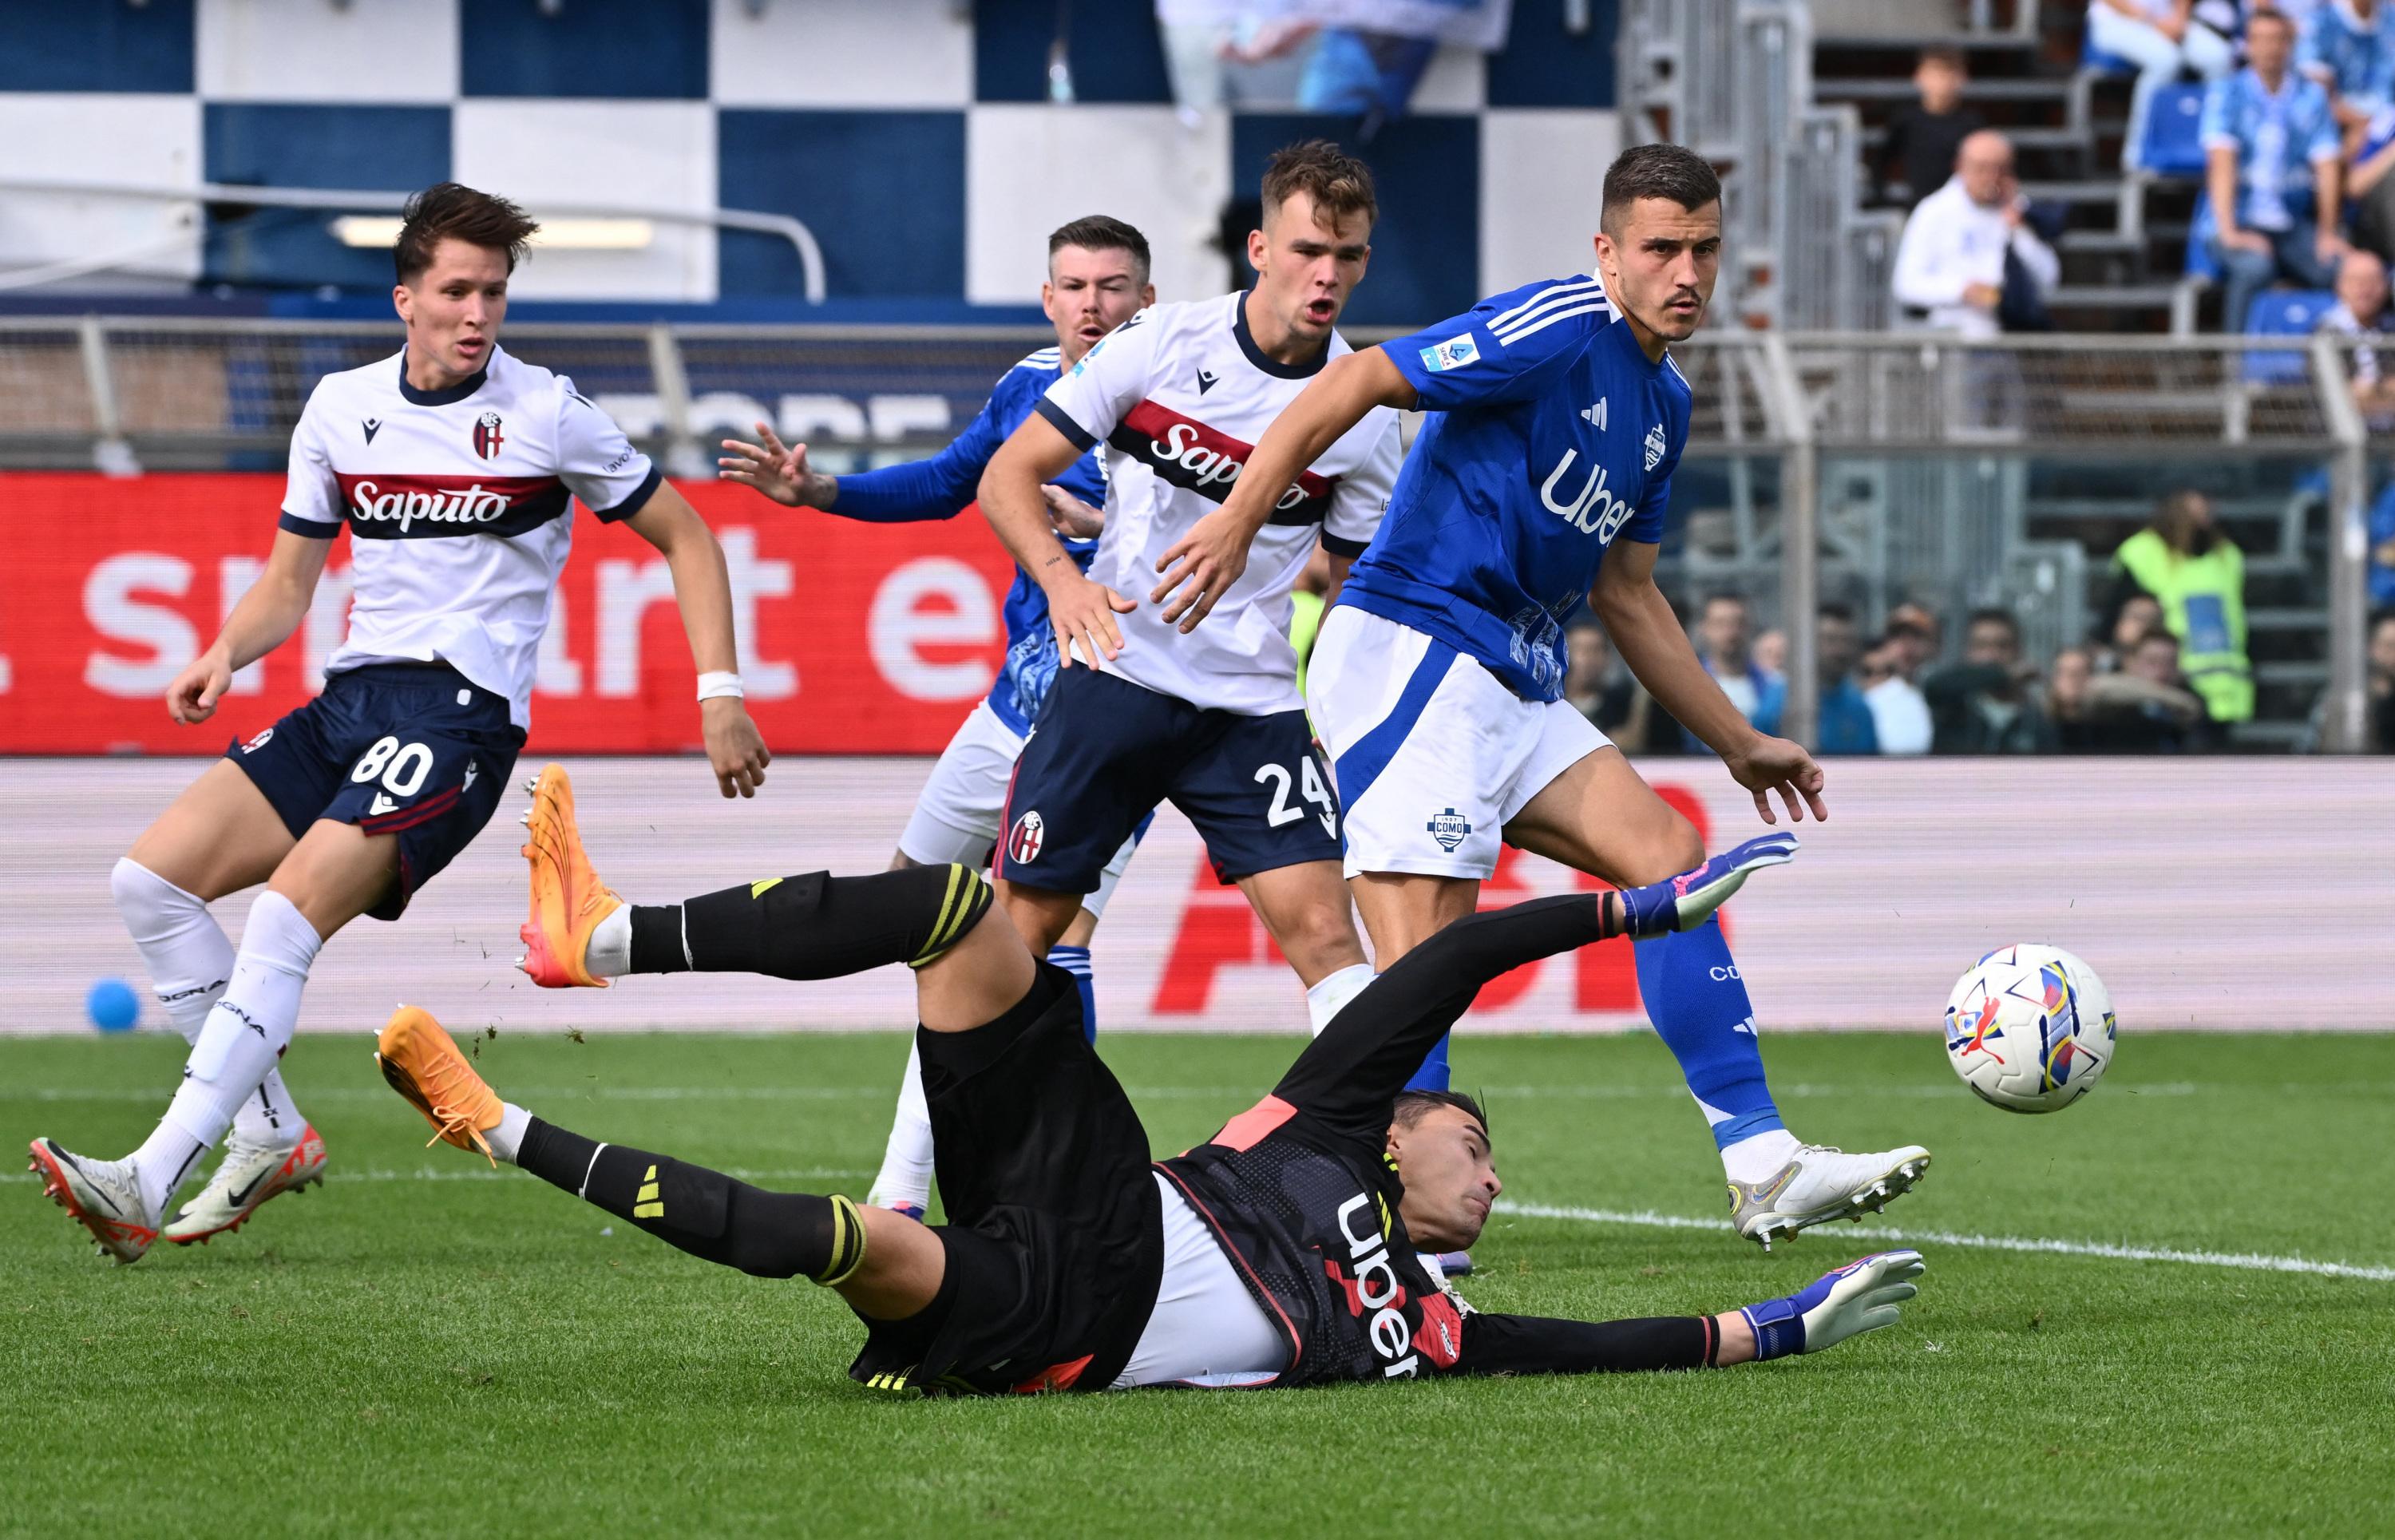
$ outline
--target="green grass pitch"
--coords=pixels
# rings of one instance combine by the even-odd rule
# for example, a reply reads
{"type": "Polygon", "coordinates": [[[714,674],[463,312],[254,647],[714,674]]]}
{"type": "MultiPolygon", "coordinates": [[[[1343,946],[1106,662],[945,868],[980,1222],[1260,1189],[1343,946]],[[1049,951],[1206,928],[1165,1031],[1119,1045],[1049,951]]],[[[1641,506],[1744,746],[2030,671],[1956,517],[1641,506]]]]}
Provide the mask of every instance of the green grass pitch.
{"type": "MultiPolygon", "coordinates": [[[[302,1038],[285,1070],[332,1153],[326,1187],[269,1204],[242,1233],[115,1268],[21,1175],[0,1186],[2,1533],[95,1533],[160,1520],[187,1534],[727,1533],[2385,1533],[2395,1456],[2395,1215],[2388,1136],[2395,1038],[2129,1036],[2109,1081],[2058,1117],[2007,1117],[1971,1099],[1924,1037],[1779,1037],[1766,1046],[1783,1108],[1800,1135],[1863,1148],[1918,1139],[1937,1157],[1926,1184],[1875,1222],[1813,1231],[1769,1258],[1719,1228],[1659,1222],[1724,1213],[1710,1141],[1652,1038],[1469,1040],[1457,1047],[1459,1085],[1487,1091],[1508,1197],[1583,1215],[1500,1215],[1463,1293],[1479,1308],[1595,1316],[1714,1310],[1782,1293],[1899,1231],[1916,1234],[1930,1268],[1899,1326],[1819,1356],[1715,1374],[939,1402],[891,1400],[843,1377],[860,1333],[835,1297],[803,1283],[760,1282],[682,1256],[531,1178],[422,1144],[428,1129],[374,1074],[365,1039],[302,1038]],[[2349,1275],[2210,1265],[2198,1252],[2350,1263],[2349,1275]],[[2163,1257],[1994,1249],[1987,1238],[2127,1246],[2163,1257]]],[[[897,1036],[498,1038],[479,1050],[495,1085],[564,1126],[735,1170],[763,1184],[862,1193],[879,1153],[905,1041],[897,1036]]],[[[11,1141],[44,1133],[93,1154],[119,1154],[149,1128],[183,1046],[149,1033],[125,1041],[0,1041],[0,1103],[11,1141]]],[[[1295,1048],[1290,1039],[1118,1037],[1105,1045],[1163,1149],[1182,1148],[1258,1096],[1295,1048]]]]}

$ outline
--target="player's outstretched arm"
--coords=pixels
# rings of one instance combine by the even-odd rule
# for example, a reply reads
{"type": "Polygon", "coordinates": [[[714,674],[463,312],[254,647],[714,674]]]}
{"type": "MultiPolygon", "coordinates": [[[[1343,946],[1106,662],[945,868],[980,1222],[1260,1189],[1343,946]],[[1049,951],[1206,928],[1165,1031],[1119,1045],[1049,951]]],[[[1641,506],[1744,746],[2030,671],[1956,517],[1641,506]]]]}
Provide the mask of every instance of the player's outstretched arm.
{"type": "MultiPolygon", "coordinates": [[[[271,651],[289,637],[308,613],[330,551],[331,538],[298,534],[287,528],[278,531],[262,574],[237,604],[213,644],[179,672],[166,691],[165,702],[172,719],[186,725],[202,722],[214,714],[218,699],[229,689],[233,673],[271,651]]],[[[339,532],[337,523],[323,525],[329,535],[339,532]]]]}
{"type": "Polygon", "coordinates": [[[629,527],[659,551],[667,562],[696,670],[701,677],[702,737],[723,797],[754,796],[772,758],[738,692],[737,658],[728,573],[723,554],[710,529],[678,490],[663,484],[628,522],[629,527]]]}
{"type": "Polygon", "coordinates": [[[831,510],[840,496],[840,479],[813,470],[809,465],[805,443],[785,445],[770,424],[761,421],[753,425],[760,440],[756,443],[729,438],[720,441],[723,454],[719,459],[719,478],[747,485],[778,505],[831,510]]]}
{"type": "Polygon", "coordinates": [[[1149,602],[1167,604],[1161,617],[1185,633],[1193,630],[1245,571],[1250,546],[1285,492],[1311,464],[1377,406],[1411,407],[1417,392],[1382,349],[1374,348],[1332,359],[1277,417],[1254,448],[1223,506],[1198,521],[1158,561],[1159,580],[1149,602]]]}
{"type": "Polygon", "coordinates": [[[1589,600],[1631,672],[1665,710],[1721,757],[1736,779],[1752,793],[1759,814],[1766,823],[1777,823],[1766,795],[1776,790],[1793,821],[1803,821],[1808,807],[1815,819],[1827,819],[1823,772],[1807,750],[1793,741],[1764,735],[1748,723],[1700,663],[1675,613],[1652,578],[1659,546],[1642,541],[1619,538],[1607,551],[1589,600]]]}
{"type": "Polygon", "coordinates": [[[1657,1318],[1597,1322],[1486,1314],[1464,1316],[1457,1372],[1476,1374],[1578,1374],[1723,1367],[1825,1350],[1850,1337],[1896,1323],[1901,1303],[1913,1297],[1925,1265],[1916,1250],[1876,1253],[1833,1270],[1792,1295],[1709,1317],[1657,1318]]]}
{"type": "Polygon", "coordinates": [[[999,448],[982,475],[978,487],[980,508],[1009,553],[1047,595],[1062,668],[1078,661],[1092,667],[1120,653],[1124,644],[1113,616],[1135,609],[1135,603],[1086,578],[1060,542],[1043,488],[1072,465],[1084,451],[1042,415],[1027,417],[999,448]]]}

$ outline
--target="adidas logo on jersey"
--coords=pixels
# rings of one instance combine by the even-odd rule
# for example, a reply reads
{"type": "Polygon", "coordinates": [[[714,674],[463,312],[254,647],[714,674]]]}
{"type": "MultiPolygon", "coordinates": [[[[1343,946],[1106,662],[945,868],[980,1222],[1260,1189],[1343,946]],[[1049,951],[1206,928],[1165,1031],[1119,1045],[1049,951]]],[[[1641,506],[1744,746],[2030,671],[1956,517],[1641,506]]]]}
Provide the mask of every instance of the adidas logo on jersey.
{"type": "Polygon", "coordinates": [[[1583,409],[1577,415],[1600,431],[1604,431],[1607,425],[1607,409],[1608,398],[1601,398],[1593,405],[1583,409]]]}

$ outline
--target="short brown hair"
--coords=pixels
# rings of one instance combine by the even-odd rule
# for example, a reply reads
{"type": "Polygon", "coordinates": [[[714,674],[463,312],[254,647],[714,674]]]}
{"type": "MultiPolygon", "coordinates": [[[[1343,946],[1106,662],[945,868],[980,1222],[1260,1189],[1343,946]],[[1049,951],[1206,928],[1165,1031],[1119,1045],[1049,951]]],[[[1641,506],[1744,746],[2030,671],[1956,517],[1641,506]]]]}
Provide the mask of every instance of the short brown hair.
{"type": "Polygon", "coordinates": [[[1368,225],[1377,220],[1377,201],[1370,169],[1329,140],[1314,139],[1285,146],[1268,159],[1262,180],[1261,196],[1264,216],[1269,217],[1292,194],[1302,192],[1309,195],[1316,210],[1336,220],[1359,212],[1368,225]]]}
{"type": "Polygon", "coordinates": [[[443,182],[417,192],[405,204],[403,227],[392,252],[398,282],[409,285],[430,266],[437,245],[446,237],[483,248],[506,252],[509,273],[525,256],[529,239],[540,227],[518,206],[510,201],[453,182],[443,182]]]}
{"type": "Polygon", "coordinates": [[[1105,215],[1092,215],[1074,219],[1052,232],[1048,239],[1048,254],[1052,259],[1062,247],[1075,246],[1092,251],[1122,250],[1131,254],[1144,280],[1152,268],[1149,246],[1141,232],[1127,223],[1105,215]]]}
{"type": "Polygon", "coordinates": [[[1618,231],[1618,217],[1636,201],[1652,198],[1668,199],[1689,212],[1721,200],[1721,183],[1711,164],[1683,146],[1658,143],[1636,146],[1620,153],[1604,177],[1600,224],[1609,234],[1618,231]]]}

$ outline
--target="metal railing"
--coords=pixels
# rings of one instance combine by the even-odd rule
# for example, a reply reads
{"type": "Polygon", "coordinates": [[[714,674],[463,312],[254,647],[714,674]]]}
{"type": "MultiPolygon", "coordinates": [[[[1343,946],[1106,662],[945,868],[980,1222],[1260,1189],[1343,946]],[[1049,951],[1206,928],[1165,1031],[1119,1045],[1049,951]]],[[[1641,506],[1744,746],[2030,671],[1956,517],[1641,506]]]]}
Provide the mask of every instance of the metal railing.
{"type": "MultiPolygon", "coordinates": [[[[2119,476],[2124,462],[2156,465],[2156,476],[2208,466],[2225,474],[2261,462],[2307,468],[2326,485],[2327,536],[2310,604],[2326,603],[2329,746],[2362,744],[2369,438],[2346,387],[2348,362],[2333,339],[2025,336],[1970,342],[1938,333],[1720,330],[1674,350],[1696,399],[1684,467],[1718,471],[1727,506],[1700,511],[1684,560],[1691,573],[1776,587],[1784,617],[1815,614],[1826,577],[1851,591],[1896,592],[1910,573],[1949,572],[1964,603],[2003,593],[2035,639],[2071,640],[2086,614],[2086,563],[2030,528],[2029,467],[2061,478],[2119,476]]],[[[509,350],[567,375],[678,475],[712,476],[706,442],[767,420],[835,473],[915,455],[944,443],[982,406],[990,381],[1052,335],[1037,328],[521,325],[508,329],[509,350]]],[[[392,324],[91,316],[0,319],[0,467],[91,466],[128,475],[142,468],[278,465],[309,393],[323,375],[395,357],[401,337],[392,324]]],[[[1810,734],[1819,695],[1812,627],[1790,624],[1789,729],[1810,734]]],[[[2290,526],[2252,566],[2306,577],[2302,532],[2290,526]]],[[[2132,508],[2163,488],[2139,485],[2132,508]]]]}
{"type": "MultiPolygon", "coordinates": [[[[8,178],[0,179],[0,192],[132,199],[173,205],[218,204],[346,213],[400,213],[412,193],[388,191],[328,190],[207,182],[187,186],[8,178]]],[[[632,219],[745,231],[771,235],[789,243],[801,266],[803,296],[812,304],[827,299],[826,267],[818,241],[803,222],[786,215],[722,208],[697,210],[658,205],[541,201],[535,213],[549,219],[632,219]]],[[[204,240],[205,228],[195,218],[167,234],[130,249],[0,273],[0,289],[26,288],[148,260],[204,240]]]]}

